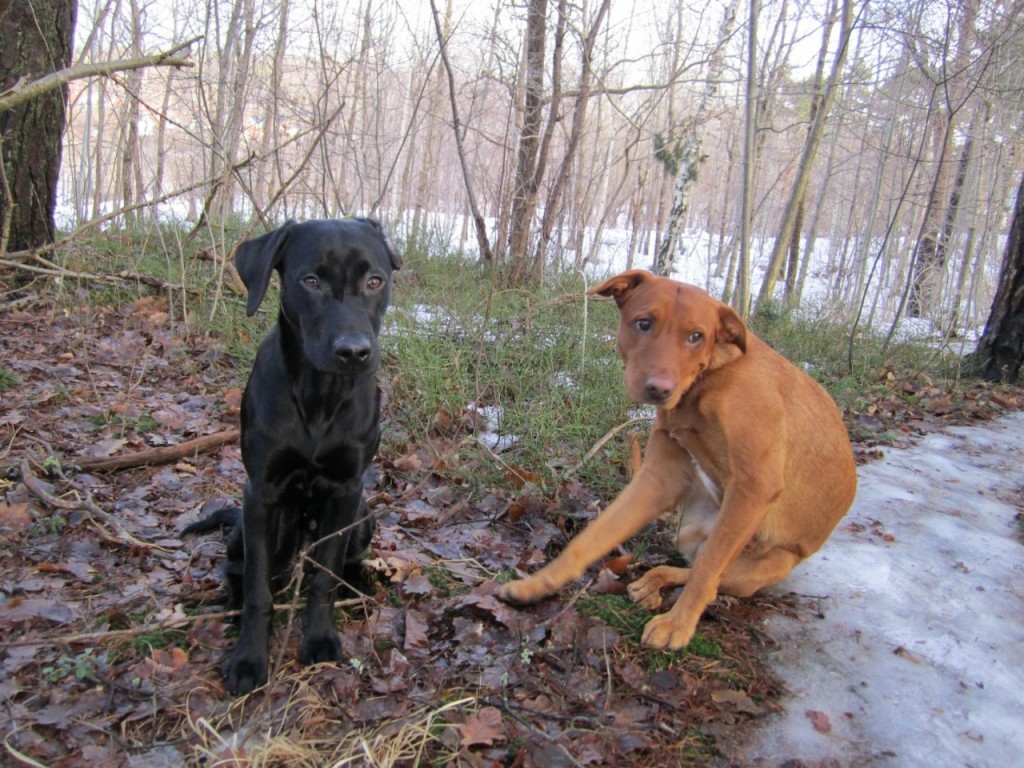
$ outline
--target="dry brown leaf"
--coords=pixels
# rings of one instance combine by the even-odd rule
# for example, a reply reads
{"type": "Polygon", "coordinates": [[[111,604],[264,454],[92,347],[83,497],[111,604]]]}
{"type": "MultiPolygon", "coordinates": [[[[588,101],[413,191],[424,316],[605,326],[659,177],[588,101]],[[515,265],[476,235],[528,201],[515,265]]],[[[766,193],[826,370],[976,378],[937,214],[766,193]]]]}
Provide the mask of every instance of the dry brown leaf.
{"type": "Polygon", "coordinates": [[[814,710],[805,710],[805,716],[810,719],[815,730],[821,733],[829,733],[832,727],[828,717],[822,712],[814,710]]]}
{"type": "Polygon", "coordinates": [[[484,707],[476,713],[467,718],[466,722],[457,726],[461,734],[461,743],[462,747],[479,746],[491,746],[496,741],[501,741],[505,739],[505,730],[500,711],[494,707],[484,707]]]}

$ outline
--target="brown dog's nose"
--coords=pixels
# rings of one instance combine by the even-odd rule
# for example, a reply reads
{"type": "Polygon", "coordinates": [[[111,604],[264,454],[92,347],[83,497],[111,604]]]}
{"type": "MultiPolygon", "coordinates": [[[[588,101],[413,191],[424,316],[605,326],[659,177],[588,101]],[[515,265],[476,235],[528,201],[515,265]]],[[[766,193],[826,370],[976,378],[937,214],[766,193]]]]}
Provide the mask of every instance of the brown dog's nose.
{"type": "Polygon", "coordinates": [[[652,374],[646,380],[644,388],[645,395],[650,402],[655,403],[661,402],[665,400],[671,395],[676,383],[670,376],[663,374],[652,374]]]}
{"type": "Polygon", "coordinates": [[[346,365],[364,363],[369,359],[372,353],[372,345],[367,337],[359,336],[348,336],[336,339],[333,346],[334,353],[337,359],[346,365]]]}

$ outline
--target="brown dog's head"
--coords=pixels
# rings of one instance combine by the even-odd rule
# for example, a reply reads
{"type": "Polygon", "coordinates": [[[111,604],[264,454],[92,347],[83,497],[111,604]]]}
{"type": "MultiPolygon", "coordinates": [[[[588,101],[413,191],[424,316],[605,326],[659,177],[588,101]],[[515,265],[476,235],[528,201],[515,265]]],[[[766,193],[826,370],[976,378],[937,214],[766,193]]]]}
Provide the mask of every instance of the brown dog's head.
{"type": "Polygon", "coordinates": [[[630,270],[589,289],[587,293],[614,297],[620,312],[620,324],[616,343],[625,364],[625,383],[627,394],[635,401],[672,409],[701,375],[738,359],[746,350],[746,327],[734,310],[697,287],[654,275],[643,270],[630,270]]]}

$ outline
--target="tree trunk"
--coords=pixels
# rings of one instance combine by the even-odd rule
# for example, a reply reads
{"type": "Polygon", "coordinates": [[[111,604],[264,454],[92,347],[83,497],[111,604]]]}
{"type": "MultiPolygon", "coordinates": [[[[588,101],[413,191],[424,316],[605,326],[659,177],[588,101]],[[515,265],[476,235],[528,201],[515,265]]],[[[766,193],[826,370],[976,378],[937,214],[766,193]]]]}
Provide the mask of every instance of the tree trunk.
{"type": "Polygon", "coordinates": [[[569,177],[569,171],[576,157],[589,101],[592,75],[592,56],[598,33],[610,6],[611,0],[602,0],[598,13],[583,43],[581,73],[569,138],[562,160],[554,178],[544,209],[540,235],[534,258],[532,277],[536,282],[540,278],[556,217],[561,211],[562,196],[569,177]]]}
{"type": "Polygon", "coordinates": [[[943,239],[947,214],[945,206],[947,200],[949,159],[957,126],[957,116],[966,98],[956,75],[965,70],[974,42],[973,27],[978,11],[978,1],[972,0],[964,3],[957,36],[957,48],[948,71],[936,80],[946,96],[946,109],[935,111],[933,126],[935,177],[928,199],[923,227],[915,247],[911,290],[906,313],[911,317],[919,317],[932,305],[937,305],[946,261],[945,245],[943,239]]]}
{"type": "MultiPolygon", "coordinates": [[[[56,234],[54,217],[68,90],[65,85],[20,105],[0,112],[0,161],[2,173],[0,180],[0,250],[23,250],[51,242],[56,234]]],[[[22,78],[35,79],[69,66],[71,61],[76,3],[72,0],[13,0],[0,20],[0,93],[22,78]]]]}
{"type": "Polygon", "coordinates": [[[987,323],[976,353],[976,360],[980,375],[987,380],[1017,383],[1021,374],[1021,367],[1024,362],[1024,174],[1021,181],[1017,194],[998,287],[987,323]]]}
{"type": "Polygon", "coordinates": [[[458,157],[464,181],[468,205],[473,222],[481,260],[488,262],[493,261],[493,253],[487,235],[486,224],[476,198],[469,169],[467,155],[463,144],[462,123],[459,113],[456,88],[453,69],[447,51],[447,40],[443,32],[435,0],[430,0],[430,4],[435,31],[438,40],[440,53],[447,77],[453,129],[458,157]]]}
{"type": "MultiPolygon", "coordinates": [[[[527,4],[527,24],[525,58],[525,81],[522,126],[519,136],[509,235],[509,279],[511,284],[518,284],[526,278],[528,269],[527,252],[533,216],[537,205],[541,148],[541,127],[544,97],[544,63],[546,43],[546,22],[547,0],[530,0],[527,4]]],[[[559,30],[564,29],[564,16],[559,14],[559,30]]],[[[554,62],[560,66],[560,58],[556,54],[554,62]]],[[[553,84],[558,85],[560,80],[553,79],[553,84]]],[[[558,110],[553,102],[552,109],[558,110]]]]}
{"type": "Polygon", "coordinates": [[[716,94],[724,71],[726,47],[735,25],[739,0],[731,0],[725,10],[718,34],[716,48],[710,53],[707,78],[696,113],[693,117],[681,144],[677,146],[676,156],[678,167],[674,168],[676,178],[673,193],[673,199],[666,232],[660,246],[655,263],[655,274],[668,275],[675,269],[675,256],[688,205],[688,189],[698,176],[698,167],[702,160],[700,131],[709,113],[712,101],[716,94]]]}
{"type": "Polygon", "coordinates": [[[774,290],[804,196],[810,177],[810,173],[839,84],[839,78],[844,67],[853,25],[853,0],[843,0],[838,46],[833,65],[807,135],[793,187],[783,217],[757,301],[759,311],[773,295],[774,290]]]}
{"type": "MultiPolygon", "coordinates": [[[[740,240],[735,271],[735,290],[731,291],[730,303],[744,319],[748,316],[750,300],[750,246],[753,217],[753,205],[758,93],[756,74],[758,0],[750,0],[747,45],[747,76],[745,89],[743,170],[743,186],[741,206],[740,240]]],[[[729,275],[726,280],[726,292],[730,293],[733,275],[733,265],[730,259],[729,275]]]]}

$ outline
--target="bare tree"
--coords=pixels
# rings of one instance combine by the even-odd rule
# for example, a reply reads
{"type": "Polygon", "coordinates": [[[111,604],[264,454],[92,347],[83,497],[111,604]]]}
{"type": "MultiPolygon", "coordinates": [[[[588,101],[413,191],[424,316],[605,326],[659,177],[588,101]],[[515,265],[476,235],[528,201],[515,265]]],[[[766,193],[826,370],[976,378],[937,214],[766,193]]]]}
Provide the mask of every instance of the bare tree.
{"type": "MultiPolygon", "coordinates": [[[[948,57],[948,47],[954,42],[948,22],[943,39],[940,71],[930,76],[940,85],[944,95],[944,109],[935,110],[932,116],[933,158],[935,169],[920,234],[917,240],[912,260],[913,276],[907,310],[909,317],[920,317],[927,303],[934,303],[937,296],[927,297],[926,283],[939,284],[938,273],[945,268],[945,249],[942,241],[947,215],[946,202],[949,197],[949,168],[957,117],[965,103],[967,88],[960,82],[975,40],[973,28],[978,11],[978,0],[967,0],[955,10],[962,10],[955,40],[956,49],[952,57],[948,57]]],[[[920,64],[926,73],[930,69],[921,54],[920,64]]],[[[953,14],[955,6],[948,6],[948,13],[953,14]]]]}
{"type": "Polygon", "coordinates": [[[447,52],[447,39],[444,35],[436,5],[435,0],[429,0],[442,59],[447,74],[453,129],[468,202],[471,212],[481,260],[489,262],[493,261],[493,253],[488,239],[485,220],[477,204],[462,137],[462,126],[459,114],[457,95],[453,68],[447,52]]]}
{"type": "MultiPolygon", "coordinates": [[[[56,228],[54,219],[68,91],[65,81],[20,101],[7,98],[7,104],[0,104],[0,252],[34,247],[53,240],[56,228]]],[[[74,0],[13,0],[0,9],[0,48],[5,53],[0,58],[0,92],[7,97],[12,88],[70,66],[76,6],[74,0]]]]}
{"type": "Polygon", "coordinates": [[[796,226],[798,216],[810,177],[812,166],[817,154],[830,110],[838,89],[840,76],[845,65],[850,37],[853,27],[853,0],[842,0],[841,19],[837,49],[828,79],[808,131],[797,172],[769,260],[768,267],[759,292],[757,303],[758,311],[772,297],[785,255],[796,226]]]}
{"type": "Polygon", "coordinates": [[[561,162],[551,183],[551,187],[545,203],[540,233],[533,262],[532,277],[534,281],[539,280],[555,223],[556,218],[560,215],[563,194],[570,177],[569,172],[575,160],[582,135],[591,94],[591,86],[593,75],[593,56],[598,34],[608,13],[611,0],[602,0],[596,15],[583,41],[581,55],[581,74],[576,94],[571,126],[568,139],[561,162]]]}
{"type": "Polygon", "coordinates": [[[1022,365],[1024,361],[1024,175],[1017,193],[997,291],[985,329],[977,347],[976,358],[979,371],[984,378],[994,381],[1003,381],[1015,383],[1020,379],[1022,365]]]}
{"type": "MultiPolygon", "coordinates": [[[[544,114],[544,69],[547,31],[546,26],[547,0],[528,0],[524,57],[524,78],[522,120],[519,136],[512,194],[508,252],[509,283],[518,284],[524,282],[529,271],[527,256],[533,218],[537,205],[539,186],[545,170],[550,131],[541,132],[544,114]]],[[[553,126],[553,121],[560,105],[562,53],[565,30],[565,0],[558,0],[558,19],[555,32],[555,51],[553,55],[553,93],[549,110],[549,126],[553,126]]]]}
{"type": "Polygon", "coordinates": [[[702,160],[700,132],[709,112],[714,98],[717,94],[725,64],[725,52],[734,28],[740,0],[730,0],[724,11],[715,46],[709,55],[707,76],[697,109],[679,138],[659,140],[658,158],[665,166],[666,170],[674,179],[673,199],[666,230],[656,258],[654,270],[657,274],[668,275],[673,271],[676,252],[687,209],[689,187],[697,178],[699,166],[702,160]]]}

